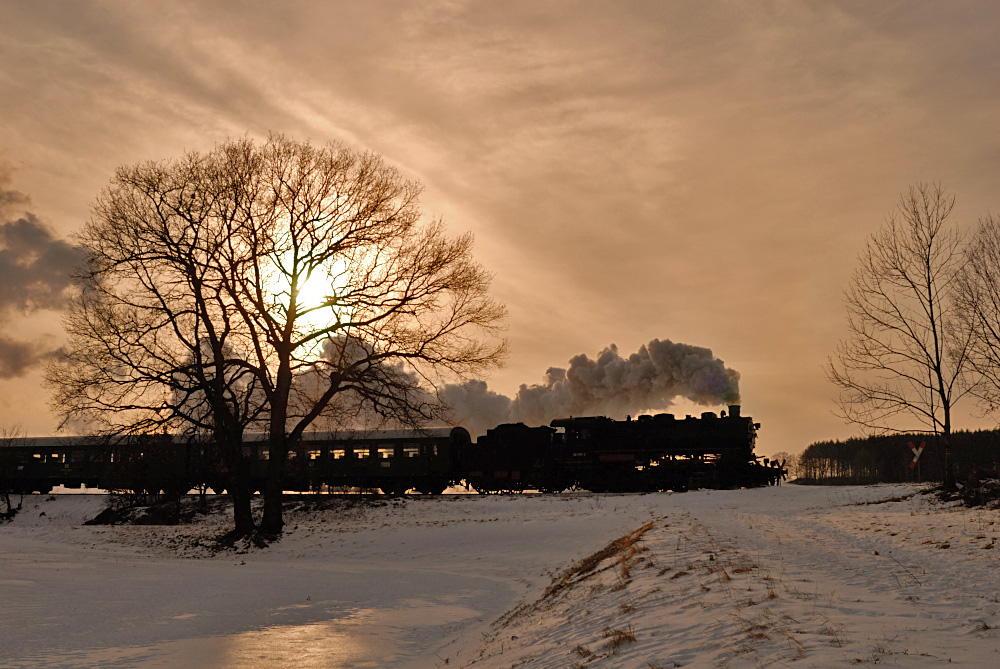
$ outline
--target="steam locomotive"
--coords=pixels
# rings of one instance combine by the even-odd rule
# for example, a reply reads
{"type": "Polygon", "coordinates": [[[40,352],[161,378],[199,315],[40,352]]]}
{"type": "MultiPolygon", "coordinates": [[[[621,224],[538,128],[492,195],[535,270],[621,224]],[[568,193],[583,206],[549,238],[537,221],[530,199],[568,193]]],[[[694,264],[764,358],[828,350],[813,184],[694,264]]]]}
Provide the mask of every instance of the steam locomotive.
{"type": "MultiPolygon", "coordinates": [[[[531,490],[557,492],[576,487],[596,492],[626,492],[762,486],[779,482],[784,473],[781,465],[759,462],[753,451],[759,424],[741,414],[739,405],[731,405],[729,411],[679,419],[668,413],[621,421],[603,417],[583,417],[553,420],[549,426],[529,427],[522,423],[498,425],[473,443],[468,431],[460,427],[416,430],[324,432],[307,433],[287,457],[285,489],[291,491],[356,490],[398,495],[413,490],[426,494],[439,494],[448,486],[462,483],[483,494],[531,490]]],[[[170,435],[152,435],[114,443],[90,438],[14,439],[0,445],[0,491],[47,493],[56,485],[150,492],[184,492],[199,486],[223,493],[229,483],[225,468],[210,442],[184,439],[170,435]]],[[[266,435],[249,434],[243,448],[251,463],[253,487],[263,489],[268,456],[266,435]]]]}

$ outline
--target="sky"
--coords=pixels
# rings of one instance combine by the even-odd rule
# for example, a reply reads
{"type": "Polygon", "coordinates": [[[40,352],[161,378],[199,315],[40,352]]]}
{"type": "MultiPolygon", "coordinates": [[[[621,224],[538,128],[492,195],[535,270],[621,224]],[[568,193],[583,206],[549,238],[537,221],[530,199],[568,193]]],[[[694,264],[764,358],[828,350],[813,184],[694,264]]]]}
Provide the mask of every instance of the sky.
{"type": "MultiPolygon", "coordinates": [[[[508,365],[488,378],[489,389],[510,396],[581,353],[593,358],[613,343],[624,357],[655,339],[703,347],[739,374],[743,413],[762,423],[758,452],[800,451],[811,442],[858,433],[834,414],[836,393],[822,367],[847,330],[842,295],[866,238],[881,226],[902,192],[916,182],[940,182],[958,198],[953,218],[964,227],[1000,207],[1000,39],[1000,6],[992,2],[465,2],[85,2],[0,0],[0,300],[0,423],[40,436],[56,428],[39,367],[62,340],[57,293],[74,256],[70,237],[87,219],[94,199],[119,165],[170,158],[244,135],[257,138],[275,132],[316,143],[336,141],[377,153],[424,187],[421,203],[427,217],[442,217],[453,234],[475,233],[475,256],[494,276],[493,293],[508,309],[508,365]]],[[[997,424],[969,405],[957,428],[997,424]]],[[[680,402],[674,412],[695,413],[704,409],[680,402]]]]}

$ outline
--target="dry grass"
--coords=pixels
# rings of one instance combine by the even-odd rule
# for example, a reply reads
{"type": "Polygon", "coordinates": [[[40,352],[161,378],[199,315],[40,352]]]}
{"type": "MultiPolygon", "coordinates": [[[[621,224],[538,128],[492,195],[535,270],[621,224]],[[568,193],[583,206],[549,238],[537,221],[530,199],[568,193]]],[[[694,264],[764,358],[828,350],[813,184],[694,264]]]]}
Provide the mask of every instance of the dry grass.
{"type": "Polygon", "coordinates": [[[619,566],[620,572],[619,577],[622,582],[626,583],[631,580],[631,576],[630,563],[628,559],[625,555],[622,555],[619,560],[619,566]]]}
{"type": "Polygon", "coordinates": [[[631,623],[625,630],[608,627],[604,629],[604,636],[608,639],[607,646],[610,649],[615,650],[624,644],[635,642],[636,638],[631,623]]]}
{"type": "Polygon", "coordinates": [[[541,599],[545,600],[599,572],[598,567],[606,560],[612,559],[617,557],[621,581],[627,583],[631,576],[631,560],[637,553],[642,552],[642,548],[635,546],[645,534],[655,526],[655,522],[651,521],[645,525],[614,540],[598,551],[574,564],[554,577],[552,582],[546,589],[541,599]]]}
{"type": "Polygon", "coordinates": [[[777,638],[783,640],[795,654],[795,659],[803,657],[806,651],[805,647],[796,637],[791,625],[799,623],[794,619],[786,615],[776,614],[768,608],[764,608],[756,613],[752,618],[748,618],[739,613],[734,615],[747,638],[743,645],[754,647],[756,643],[777,638]]]}

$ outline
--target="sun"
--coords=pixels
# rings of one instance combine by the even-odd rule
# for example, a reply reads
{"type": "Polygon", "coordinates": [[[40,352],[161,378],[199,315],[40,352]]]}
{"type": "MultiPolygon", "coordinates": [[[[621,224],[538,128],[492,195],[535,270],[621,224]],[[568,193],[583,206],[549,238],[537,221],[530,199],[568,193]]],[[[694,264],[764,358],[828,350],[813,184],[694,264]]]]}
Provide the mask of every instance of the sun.
{"type": "Polygon", "coordinates": [[[342,297],[347,283],[344,272],[333,270],[328,267],[320,267],[300,280],[297,297],[298,312],[297,323],[302,330],[316,330],[325,328],[338,321],[342,321],[345,313],[342,297]]]}
{"type": "Polygon", "coordinates": [[[325,272],[317,271],[311,275],[300,285],[298,293],[298,301],[303,309],[310,309],[327,304],[335,298],[332,282],[328,281],[328,277],[324,276],[325,272]]]}
{"type": "MultiPolygon", "coordinates": [[[[344,322],[350,314],[350,309],[344,302],[345,289],[350,283],[350,274],[346,266],[339,263],[332,263],[313,268],[311,272],[301,272],[298,276],[294,304],[295,329],[301,332],[313,332],[327,328],[339,322],[344,322]]],[[[291,278],[289,274],[281,271],[282,263],[276,263],[274,273],[267,283],[272,303],[288,317],[292,316],[292,295],[291,278]]]]}

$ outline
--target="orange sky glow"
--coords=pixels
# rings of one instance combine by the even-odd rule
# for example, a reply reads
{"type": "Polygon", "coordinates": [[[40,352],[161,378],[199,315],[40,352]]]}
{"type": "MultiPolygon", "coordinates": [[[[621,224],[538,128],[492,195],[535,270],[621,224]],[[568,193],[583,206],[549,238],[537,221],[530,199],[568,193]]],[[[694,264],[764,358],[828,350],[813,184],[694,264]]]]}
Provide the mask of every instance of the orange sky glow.
{"type": "MultiPolygon", "coordinates": [[[[279,133],[317,143],[334,140],[377,153],[425,187],[421,202],[427,217],[442,216],[452,234],[475,233],[475,255],[495,276],[493,294],[508,307],[509,364],[488,380],[490,389],[510,395],[581,352],[593,357],[613,342],[624,356],[656,338],[706,347],[740,374],[743,412],[762,423],[758,453],[798,452],[814,441],[857,433],[833,414],[835,390],[823,373],[824,362],[846,332],[842,294],[863,244],[911,183],[938,181],[958,197],[954,219],[966,227],[1000,206],[1000,39],[1000,6],[992,2],[527,2],[206,2],[136,3],[117,0],[0,2],[0,224],[31,216],[51,231],[53,245],[78,229],[117,166],[207,149],[228,138],[279,133]]],[[[32,361],[61,343],[59,308],[0,291],[0,356],[14,347],[32,361]]],[[[55,426],[37,363],[0,363],[0,425],[19,425],[30,435],[50,434],[55,426]]],[[[8,240],[1,269],[15,279],[29,265],[8,240]]],[[[958,428],[996,425],[970,405],[957,421],[958,428]]],[[[677,414],[704,410],[681,402],[677,414]]]]}

